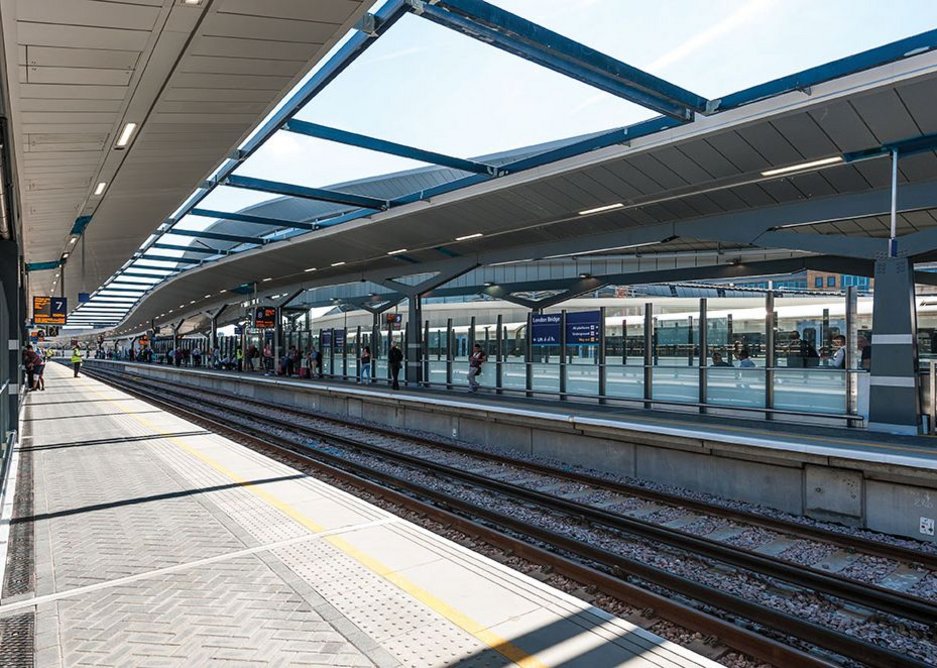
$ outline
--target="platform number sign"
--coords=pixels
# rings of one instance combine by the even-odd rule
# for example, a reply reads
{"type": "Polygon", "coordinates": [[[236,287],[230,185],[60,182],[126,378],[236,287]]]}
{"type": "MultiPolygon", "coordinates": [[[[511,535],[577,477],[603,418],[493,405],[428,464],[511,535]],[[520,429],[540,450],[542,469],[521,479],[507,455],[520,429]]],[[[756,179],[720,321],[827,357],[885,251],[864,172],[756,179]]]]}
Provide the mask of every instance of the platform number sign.
{"type": "Polygon", "coordinates": [[[67,299],[63,297],[33,296],[33,323],[39,325],[64,325],[66,322],[67,310],[67,299]]]}

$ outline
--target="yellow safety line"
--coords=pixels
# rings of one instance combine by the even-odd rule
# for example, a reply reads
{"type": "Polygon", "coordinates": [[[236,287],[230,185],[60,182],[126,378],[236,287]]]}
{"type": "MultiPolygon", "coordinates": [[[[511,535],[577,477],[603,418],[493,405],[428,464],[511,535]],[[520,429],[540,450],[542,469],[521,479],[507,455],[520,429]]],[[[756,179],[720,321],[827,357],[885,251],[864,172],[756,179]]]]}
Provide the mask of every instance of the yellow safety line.
{"type": "MultiPolygon", "coordinates": [[[[545,664],[508,640],[487,629],[483,625],[373,557],[354,546],[343,537],[329,536],[325,540],[368,569],[396,586],[492,649],[523,668],[547,668],[545,664]]],[[[286,502],[253,484],[177,437],[169,436],[169,432],[120,405],[120,410],[144,426],[157,432],[166,440],[173,443],[226,477],[242,486],[269,505],[279,510],[315,534],[324,531],[325,527],[318,524],[286,502]]],[[[100,396],[104,393],[95,389],[90,391],[100,396]]]]}

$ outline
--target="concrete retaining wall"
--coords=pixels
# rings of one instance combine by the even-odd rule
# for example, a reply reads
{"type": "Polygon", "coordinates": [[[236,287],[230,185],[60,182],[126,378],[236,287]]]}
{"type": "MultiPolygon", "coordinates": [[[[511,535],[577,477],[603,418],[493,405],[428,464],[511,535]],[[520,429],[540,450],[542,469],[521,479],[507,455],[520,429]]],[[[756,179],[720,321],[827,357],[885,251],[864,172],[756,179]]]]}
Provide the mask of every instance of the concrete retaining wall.
{"type": "MultiPolygon", "coordinates": [[[[920,533],[922,518],[937,518],[937,474],[932,461],[898,465],[882,457],[880,462],[815,453],[772,448],[768,442],[750,445],[616,427],[613,420],[570,418],[570,406],[562,405],[555,415],[535,410],[492,408],[459,402],[457,398],[416,397],[350,387],[249,376],[89,360],[88,366],[105,365],[114,371],[171,382],[178,385],[215,390],[276,405],[301,408],[313,413],[362,418],[400,428],[413,428],[497,448],[528,453],[776,508],[788,512],[930,541],[936,538],[920,533]]],[[[870,460],[883,453],[869,451],[870,460]]],[[[903,452],[909,460],[913,452],[903,452]]]]}

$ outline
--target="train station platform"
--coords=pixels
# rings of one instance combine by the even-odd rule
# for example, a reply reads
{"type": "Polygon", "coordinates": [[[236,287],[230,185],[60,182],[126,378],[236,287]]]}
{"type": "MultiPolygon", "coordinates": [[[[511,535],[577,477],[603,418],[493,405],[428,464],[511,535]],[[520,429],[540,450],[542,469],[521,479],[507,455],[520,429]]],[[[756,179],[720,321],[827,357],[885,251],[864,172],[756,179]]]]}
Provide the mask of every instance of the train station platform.
{"type": "Polygon", "coordinates": [[[474,393],[426,388],[389,389],[384,382],[363,385],[337,380],[307,380],[202,369],[96,360],[87,363],[100,370],[267,402],[273,406],[292,407],[424,431],[500,449],[508,449],[732,499],[768,506],[783,511],[925,540],[936,539],[921,530],[923,519],[932,519],[937,467],[937,439],[811,425],[737,419],[725,416],[667,412],[504,395],[484,390],[474,393]]]}
{"type": "Polygon", "coordinates": [[[334,487],[88,377],[73,378],[69,368],[49,364],[45,390],[27,395],[16,459],[13,516],[3,518],[9,529],[0,612],[0,663],[4,665],[202,665],[226,662],[231,665],[459,666],[713,666],[717,664],[568,595],[425,530],[334,487]]]}

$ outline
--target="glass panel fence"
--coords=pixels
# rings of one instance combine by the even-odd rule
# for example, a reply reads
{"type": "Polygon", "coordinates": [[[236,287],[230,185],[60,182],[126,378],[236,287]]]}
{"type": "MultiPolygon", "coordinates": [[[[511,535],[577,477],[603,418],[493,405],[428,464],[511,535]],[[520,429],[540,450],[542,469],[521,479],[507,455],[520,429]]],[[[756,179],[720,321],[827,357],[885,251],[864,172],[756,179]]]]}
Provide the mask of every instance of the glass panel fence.
{"type": "Polygon", "coordinates": [[[520,359],[513,357],[508,361],[504,362],[503,367],[503,378],[502,385],[505,389],[522,390],[526,389],[526,364],[520,359]]]}
{"type": "Polygon", "coordinates": [[[567,393],[576,395],[594,396],[598,394],[599,373],[600,369],[595,359],[588,357],[573,357],[566,367],[567,379],[567,393]]]}
{"type": "Polygon", "coordinates": [[[699,401],[699,368],[687,366],[685,360],[683,366],[669,365],[654,366],[653,375],[652,395],[654,400],[696,403],[699,401]]]}
{"type": "Polygon", "coordinates": [[[782,369],[775,370],[774,393],[774,408],[811,413],[845,414],[846,410],[846,371],[830,369],[810,369],[806,368],[782,369]]]}
{"type": "Polygon", "coordinates": [[[761,368],[743,368],[711,367],[706,370],[707,378],[707,397],[708,403],[725,406],[753,408],[765,408],[765,370],[761,368]]]}
{"type": "Polygon", "coordinates": [[[633,364],[624,365],[608,363],[606,367],[606,393],[608,397],[635,399],[643,398],[644,370],[641,359],[633,364]]]}

